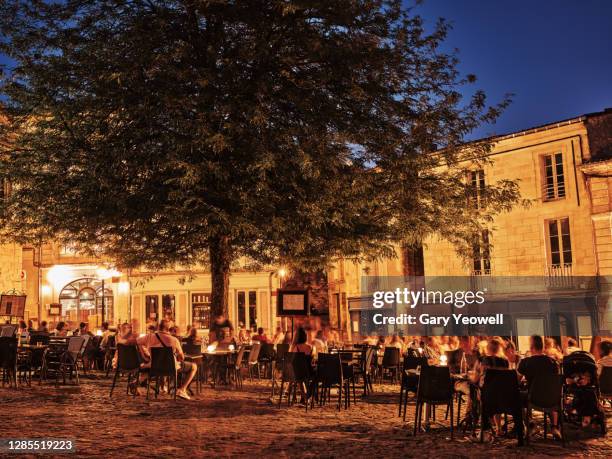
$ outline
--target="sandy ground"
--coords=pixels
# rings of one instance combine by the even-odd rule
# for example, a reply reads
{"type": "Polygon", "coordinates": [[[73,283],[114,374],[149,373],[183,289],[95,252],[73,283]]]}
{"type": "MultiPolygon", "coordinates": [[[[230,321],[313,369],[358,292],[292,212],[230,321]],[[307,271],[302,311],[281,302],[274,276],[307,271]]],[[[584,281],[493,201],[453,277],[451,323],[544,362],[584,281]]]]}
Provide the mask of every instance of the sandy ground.
{"type": "MultiPolygon", "coordinates": [[[[567,435],[570,444],[565,448],[551,440],[536,439],[530,446],[518,448],[514,439],[500,439],[491,444],[481,444],[459,431],[451,442],[447,423],[413,437],[410,422],[404,423],[397,415],[398,385],[375,385],[375,393],[346,410],[337,411],[335,406],[316,407],[306,413],[303,407],[283,405],[280,409],[270,403],[270,381],[246,381],[242,390],[206,387],[191,401],[173,400],[166,395],[148,402],[144,396],[133,397],[125,395],[125,383],[109,398],[110,380],[98,375],[91,378],[83,378],[80,386],[61,386],[33,383],[31,388],[0,388],[0,404],[3,416],[0,426],[0,439],[19,438],[33,439],[47,437],[73,439],[76,443],[76,457],[318,457],[342,458],[381,457],[540,457],[544,455],[582,457],[587,456],[612,457],[612,435],[603,438],[591,433],[570,429],[567,435]]],[[[412,419],[415,410],[409,405],[408,418],[412,419]]],[[[444,418],[444,410],[439,408],[438,419],[444,418]]]]}

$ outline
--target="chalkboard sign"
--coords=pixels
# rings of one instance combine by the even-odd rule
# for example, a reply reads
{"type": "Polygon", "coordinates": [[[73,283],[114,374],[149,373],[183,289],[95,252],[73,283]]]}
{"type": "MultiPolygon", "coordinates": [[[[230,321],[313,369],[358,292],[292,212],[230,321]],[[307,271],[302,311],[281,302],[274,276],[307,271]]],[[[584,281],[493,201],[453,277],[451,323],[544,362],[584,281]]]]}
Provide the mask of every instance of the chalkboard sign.
{"type": "Polygon", "coordinates": [[[26,297],[25,295],[9,295],[3,294],[0,299],[0,316],[7,316],[20,318],[24,318],[25,309],[26,297]]]}
{"type": "Polygon", "coordinates": [[[308,290],[293,290],[279,289],[277,296],[277,316],[281,317],[286,316],[305,316],[309,315],[308,290]]]}

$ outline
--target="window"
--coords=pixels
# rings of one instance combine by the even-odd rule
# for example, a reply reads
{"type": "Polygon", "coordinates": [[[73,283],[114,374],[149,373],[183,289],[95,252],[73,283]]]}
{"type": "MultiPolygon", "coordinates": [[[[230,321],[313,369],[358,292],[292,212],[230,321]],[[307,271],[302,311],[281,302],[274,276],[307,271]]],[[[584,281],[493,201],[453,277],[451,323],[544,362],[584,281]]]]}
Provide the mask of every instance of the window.
{"type": "Polygon", "coordinates": [[[211,295],[210,293],[192,293],[192,326],[199,329],[210,329],[210,317],[211,295]]]}
{"type": "Polygon", "coordinates": [[[146,311],[146,321],[148,322],[152,321],[155,322],[159,320],[158,314],[159,300],[157,295],[148,295],[145,297],[146,311]]]}
{"type": "Polygon", "coordinates": [[[473,244],[473,275],[487,275],[491,274],[490,253],[489,233],[486,229],[482,231],[479,239],[473,244]]]}
{"type": "Polygon", "coordinates": [[[548,221],[548,232],[550,256],[550,262],[553,267],[560,267],[567,266],[572,264],[572,257],[570,233],[569,219],[567,218],[548,221]]]}
{"type": "Polygon", "coordinates": [[[485,182],[485,175],[483,170],[477,170],[468,172],[468,182],[469,188],[468,201],[472,204],[477,208],[481,208],[484,204],[485,182]]]}
{"type": "Polygon", "coordinates": [[[171,294],[163,294],[162,297],[162,319],[174,322],[175,320],[175,295],[171,294]]]}
{"type": "Polygon", "coordinates": [[[238,320],[239,324],[251,329],[257,328],[257,291],[241,291],[237,293],[238,316],[238,320]]]}
{"type": "Polygon", "coordinates": [[[545,321],[543,317],[536,316],[532,317],[516,318],[516,333],[518,341],[518,351],[525,352],[529,350],[529,337],[532,335],[536,335],[545,336],[545,321]]]}
{"type": "Polygon", "coordinates": [[[565,198],[565,186],[563,164],[563,158],[562,153],[554,153],[556,154],[546,155],[543,157],[544,175],[544,191],[543,195],[545,201],[565,198]]]}

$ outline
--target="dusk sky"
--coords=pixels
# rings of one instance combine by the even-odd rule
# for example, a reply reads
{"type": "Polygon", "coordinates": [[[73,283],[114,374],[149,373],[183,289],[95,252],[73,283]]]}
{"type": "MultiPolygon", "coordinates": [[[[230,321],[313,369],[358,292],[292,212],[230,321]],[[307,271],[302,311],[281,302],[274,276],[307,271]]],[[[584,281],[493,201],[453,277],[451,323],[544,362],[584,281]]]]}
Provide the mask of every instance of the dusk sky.
{"type": "MultiPolygon", "coordinates": [[[[462,72],[476,74],[478,78],[477,87],[484,89],[491,102],[498,102],[507,93],[514,93],[514,101],[495,125],[483,127],[469,137],[473,138],[515,131],[612,107],[612,0],[425,0],[415,11],[425,17],[431,25],[440,16],[452,22],[454,27],[446,43],[447,49],[459,48],[462,72]]],[[[0,53],[0,63],[5,61],[0,53]]]]}
{"type": "Polygon", "coordinates": [[[501,100],[505,93],[515,93],[514,101],[494,126],[481,127],[474,137],[511,132],[612,107],[612,0],[426,0],[416,11],[433,23],[437,17],[444,17],[455,25],[447,40],[448,49],[459,48],[462,72],[476,74],[478,78],[477,86],[484,89],[492,102],[501,100]]]}

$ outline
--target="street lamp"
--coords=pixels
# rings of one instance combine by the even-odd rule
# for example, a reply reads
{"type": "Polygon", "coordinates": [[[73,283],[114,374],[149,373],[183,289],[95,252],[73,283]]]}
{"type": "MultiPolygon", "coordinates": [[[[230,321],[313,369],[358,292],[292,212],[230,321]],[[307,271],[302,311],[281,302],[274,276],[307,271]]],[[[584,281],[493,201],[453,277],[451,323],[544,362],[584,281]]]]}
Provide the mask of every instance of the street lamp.
{"type": "Polygon", "coordinates": [[[108,279],[121,276],[121,272],[113,268],[108,268],[104,266],[99,266],[96,270],[97,277],[101,280],[102,286],[101,290],[102,292],[102,301],[101,306],[102,320],[103,324],[105,320],[105,281],[108,279]]]}

